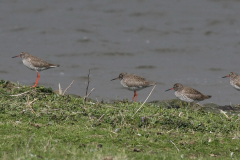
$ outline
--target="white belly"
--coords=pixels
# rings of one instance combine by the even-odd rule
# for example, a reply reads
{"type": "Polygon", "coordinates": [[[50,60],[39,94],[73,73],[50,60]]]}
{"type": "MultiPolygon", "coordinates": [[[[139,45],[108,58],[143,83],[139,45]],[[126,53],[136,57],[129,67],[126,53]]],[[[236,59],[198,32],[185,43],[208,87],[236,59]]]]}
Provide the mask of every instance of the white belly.
{"type": "Polygon", "coordinates": [[[140,90],[144,88],[145,88],[147,87],[141,86],[133,87],[129,87],[123,83],[123,80],[120,81],[120,82],[123,87],[131,91],[136,91],[140,90]]]}
{"type": "Polygon", "coordinates": [[[230,83],[236,90],[240,91],[240,87],[233,83],[233,81],[230,81],[230,83]]]}
{"type": "Polygon", "coordinates": [[[176,97],[183,101],[190,102],[194,102],[194,100],[189,98],[185,95],[184,94],[180,94],[180,93],[176,91],[175,94],[176,97]]]}
{"type": "Polygon", "coordinates": [[[36,66],[32,65],[31,60],[27,59],[24,59],[22,60],[24,65],[30,69],[33,70],[37,71],[41,71],[49,68],[45,67],[34,67],[36,66]]]}
{"type": "Polygon", "coordinates": [[[24,65],[30,69],[32,70],[36,70],[36,67],[35,67],[30,63],[31,62],[25,59],[22,60],[24,65]]]}

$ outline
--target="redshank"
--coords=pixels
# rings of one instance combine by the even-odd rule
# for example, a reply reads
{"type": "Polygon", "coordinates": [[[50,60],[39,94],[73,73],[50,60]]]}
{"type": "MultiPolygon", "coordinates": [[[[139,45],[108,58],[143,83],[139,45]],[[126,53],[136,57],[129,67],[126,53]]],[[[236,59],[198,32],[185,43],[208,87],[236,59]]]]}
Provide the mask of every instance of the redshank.
{"type": "Polygon", "coordinates": [[[230,74],[226,76],[222,77],[223,78],[230,77],[230,83],[236,90],[240,91],[240,76],[233,72],[230,72],[230,74]]]}
{"type": "Polygon", "coordinates": [[[211,98],[211,96],[209,95],[205,95],[194,89],[190,87],[185,86],[181,85],[183,84],[178,83],[174,84],[173,88],[171,88],[165,91],[174,90],[175,90],[175,96],[181,100],[183,101],[190,102],[196,102],[211,98]]]}
{"type": "Polygon", "coordinates": [[[111,80],[112,81],[118,79],[120,79],[120,82],[123,87],[131,91],[134,91],[134,95],[132,99],[132,101],[135,97],[135,101],[136,103],[137,97],[138,95],[136,91],[155,85],[157,83],[148,81],[144,78],[136,75],[125,73],[120,73],[118,77],[111,80]]]}
{"type": "Polygon", "coordinates": [[[59,67],[59,65],[51,64],[37,57],[33,56],[26,52],[21,52],[21,54],[17,56],[11,57],[13,58],[17,57],[21,57],[24,65],[29,68],[29,69],[34,70],[37,72],[37,79],[34,86],[31,87],[36,87],[38,83],[38,81],[40,77],[39,71],[45,70],[51,68],[59,67]]]}

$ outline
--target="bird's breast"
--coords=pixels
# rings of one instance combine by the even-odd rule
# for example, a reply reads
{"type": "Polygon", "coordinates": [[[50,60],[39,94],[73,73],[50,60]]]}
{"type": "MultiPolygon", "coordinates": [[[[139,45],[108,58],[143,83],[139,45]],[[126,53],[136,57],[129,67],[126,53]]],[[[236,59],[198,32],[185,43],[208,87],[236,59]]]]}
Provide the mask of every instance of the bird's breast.
{"type": "Polygon", "coordinates": [[[183,101],[189,102],[193,102],[194,100],[189,98],[184,94],[180,92],[176,91],[175,94],[176,97],[183,101]]]}

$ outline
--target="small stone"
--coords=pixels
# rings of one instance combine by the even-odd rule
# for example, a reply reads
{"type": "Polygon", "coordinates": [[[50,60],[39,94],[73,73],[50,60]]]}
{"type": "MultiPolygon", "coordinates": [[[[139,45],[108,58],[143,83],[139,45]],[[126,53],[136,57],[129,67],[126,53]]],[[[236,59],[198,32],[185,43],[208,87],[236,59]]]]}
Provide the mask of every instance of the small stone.
{"type": "Polygon", "coordinates": [[[97,146],[98,148],[102,148],[104,146],[102,144],[98,144],[97,146]]]}
{"type": "Polygon", "coordinates": [[[116,130],[115,128],[115,133],[117,133],[121,131],[120,127],[119,129],[118,127],[116,130]]]}
{"type": "Polygon", "coordinates": [[[140,152],[140,149],[136,148],[135,147],[133,151],[136,152],[140,152]]]}

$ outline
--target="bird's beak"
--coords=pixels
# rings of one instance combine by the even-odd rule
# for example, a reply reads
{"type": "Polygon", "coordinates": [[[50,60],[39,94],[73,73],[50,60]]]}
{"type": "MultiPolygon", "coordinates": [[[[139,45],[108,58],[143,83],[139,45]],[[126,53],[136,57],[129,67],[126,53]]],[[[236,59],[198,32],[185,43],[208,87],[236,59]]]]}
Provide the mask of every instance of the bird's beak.
{"type": "Polygon", "coordinates": [[[170,89],[165,90],[165,92],[171,90],[175,89],[174,88],[170,88],[170,89]]]}
{"type": "Polygon", "coordinates": [[[228,76],[221,77],[224,78],[229,77],[231,75],[226,75],[228,76]]]}
{"type": "Polygon", "coordinates": [[[13,58],[20,57],[20,55],[16,56],[11,57],[13,58]]]}
{"type": "Polygon", "coordinates": [[[111,80],[112,81],[120,78],[118,77],[111,80]]]}

